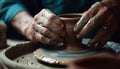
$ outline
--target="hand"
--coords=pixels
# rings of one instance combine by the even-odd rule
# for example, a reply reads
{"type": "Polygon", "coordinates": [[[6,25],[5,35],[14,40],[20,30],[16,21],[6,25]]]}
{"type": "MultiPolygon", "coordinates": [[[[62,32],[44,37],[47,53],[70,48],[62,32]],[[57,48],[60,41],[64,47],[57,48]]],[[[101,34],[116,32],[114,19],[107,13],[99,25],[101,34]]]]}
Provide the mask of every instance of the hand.
{"type": "Polygon", "coordinates": [[[18,32],[19,32],[29,39],[30,40],[34,42],[40,42],[44,44],[53,45],[58,43],[62,43],[63,41],[63,39],[65,35],[64,25],[63,23],[58,16],[57,16],[50,11],[46,9],[43,9],[41,12],[36,15],[35,16],[34,18],[31,16],[25,11],[23,11],[19,13],[13,18],[12,22],[12,26],[18,30],[18,32]]]}
{"type": "Polygon", "coordinates": [[[102,55],[104,54],[100,55],[92,56],[89,57],[78,59],[75,60],[69,64],[68,69],[120,69],[120,56],[112,55],[108,55],[106,54],[102,55]]]}
{"type": "Polygon", "coordinates": [[[117,27],[117,19],[118,21],[117,17],[118,13],[117,15],[118,12],[114,11],[116,10],[116,5],[115,7],[113,3],[113,6],[111,2],[109,5],[109,2],[104,2],[105,1],[101,2],[98,2],[92,5],[90,9],[84,13],[80,20],[78,21],[74,28],[74,32],[78,33],[77,34],[76,37],[79,39],[85,38],[83,37],[86,35],[97,27],[101,27],[99,29],[94,36],[88,43],[87,46],[90,47],[103,47],[106,42],[111,38],[112,34],[116,31],[117,27]]]}
{"type": "Polygon", "coordinates": [[[32,35],[32,39],[37,42],[41,42],[45,44],[53,45],[58,43],[62,43],[63,42],[63,38],[65,35],[64,24],[63,23],[58,16],[57,16],[49,10],[47,9],[43,9],[41,12],[36,15],[35,15],[34,19],[32,23],[32,27],[31,25],[33,31],[32,35]]]}

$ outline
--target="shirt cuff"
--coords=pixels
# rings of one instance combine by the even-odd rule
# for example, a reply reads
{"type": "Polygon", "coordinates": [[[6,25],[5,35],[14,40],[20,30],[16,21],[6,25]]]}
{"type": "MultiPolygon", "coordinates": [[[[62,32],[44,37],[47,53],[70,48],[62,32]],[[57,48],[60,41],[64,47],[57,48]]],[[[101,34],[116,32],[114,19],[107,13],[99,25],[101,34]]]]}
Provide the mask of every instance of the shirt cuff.
{"type": "Polygon", "coordinates": [[[26,11],[26,9],[24,8],[25,7],[20,4],[15,4],[11,6],[7,12],[6,16],[5,17],[5,22],[10,23],[14,16],[18,13],[22,11],[26,11]]]}

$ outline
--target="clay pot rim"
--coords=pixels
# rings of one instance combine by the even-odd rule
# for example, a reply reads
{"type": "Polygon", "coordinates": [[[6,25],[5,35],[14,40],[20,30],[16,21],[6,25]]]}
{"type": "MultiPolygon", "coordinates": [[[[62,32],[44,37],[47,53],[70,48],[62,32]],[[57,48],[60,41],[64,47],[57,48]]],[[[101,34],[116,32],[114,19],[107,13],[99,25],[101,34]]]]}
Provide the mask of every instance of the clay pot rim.
{"type": "Polygon", "coordinates": [[[65,20],[76,20],[80,19],[80,18],[83,14],[81,13],[66,13],[58,15],[60,18],[60,19],[65,20]],[[63,17],[65,16],[77,16],[75,17],[63,17]],[[80,17],[79,17],[79,16],[80,16],[80,17]]]}
{"type": "Polygon", "coordinates": [[[3,50],[0,54],[1,57],[0,58],[1,60],[4,64],[9,66],[9,64],[11,68],[11,66],[14,67],[19,67],[29,69],[39,69],[40,67],[33,66],[21,64],[15,62],[8,58],[7,57],[5,53],[9,50],[14,47],[17,47],[15,46],[11,46],[13,47],[9,47],[3,50]]]}

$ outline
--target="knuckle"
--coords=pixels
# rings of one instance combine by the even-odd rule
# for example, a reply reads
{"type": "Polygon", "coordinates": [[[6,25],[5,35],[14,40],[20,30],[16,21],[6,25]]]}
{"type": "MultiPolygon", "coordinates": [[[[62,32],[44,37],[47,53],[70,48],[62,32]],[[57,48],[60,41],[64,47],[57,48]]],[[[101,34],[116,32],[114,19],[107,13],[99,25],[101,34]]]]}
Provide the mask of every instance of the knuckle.
{"type": "Polygon", "coordinates": [[[32,26],[33,30],[38,31],[38,29],[36,25],[34,25],[32,26]]]}
{"type": "Polygon", "coordinates": [[[97,1],[99,2],[96,2],[96,4],[100,4],[102,2],[97,1]]]}
{"type": "Polygon", "coordinates": [[[47,28],[44,28],[43,30],[43,34],[48,35],[50,34],[50,30],[49,32],[47,28]]]}
{"type": "Polygon", "coordinates": [[[46,38],[43,36],[40,37],[41,43],[42,41],[45,45],[46,43],[46,38]]]}
{"type": "Polygon", "coordinates": [[[43,42],[45,39],[46,38],[42,35],[38,33],[37,34],[36,32],[35,37],[38,41],[43,42]]]}
{"type": "Polygon", "coordinates": [[[51,15],[49,19],[52,20],[58,19],[57,18],[57,16],[53,15],[51,15]]]}
{"type": "Polygon", "coordinates": [[[41,32],[42,29],[41,26],[36,26],[35,29],[37,32],[41,32]]]}
{"type": "Polygon", "coordinates": [[[39,15],[35,15],[34,18],[37,18],[38,16],[39,15]]]}
{"type": "Polygon", "coordinates": [[[38,21],[38,15],[35,15],[34,18],[35,21],[38,21]]]}
{"type": "Polygon", "coordinates": [[[38,22],[39,19],[38,18],[34,18],[34,22],[38,22]]]}
{"type": "Polygon", "coordinates": [[[50,19],[46,24],[46,26],[50,27],[54,25],[54,24],[50,19]]]}
{"type": "Polygon", "coordinates": [[[98,1],[99,2],[97,2],[92,6],[98,6],[102,3],[98,1]]]}

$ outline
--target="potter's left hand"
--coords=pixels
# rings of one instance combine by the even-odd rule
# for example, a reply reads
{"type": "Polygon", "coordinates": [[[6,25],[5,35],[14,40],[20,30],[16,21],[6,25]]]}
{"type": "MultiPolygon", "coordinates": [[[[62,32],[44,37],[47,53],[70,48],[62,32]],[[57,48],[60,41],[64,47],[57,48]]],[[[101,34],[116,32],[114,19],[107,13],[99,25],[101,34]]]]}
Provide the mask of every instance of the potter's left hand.
{"type": "Polygon", "coordinates": [[[74,32],[78,33],[77,34],[76,37],[79,39],[85,38],[83,37],[86,35],[94,29],[99,26],[100,27],[98,31],[92,39],[88,42],[87,46],[89,47],[93,47],[93,46],[97,47],[101,47],[104,46],[105,43],[110,39],[112,35],[115,31],[117,27],[117,23],[118,25],[117,20],[118,20],[117,18],[118,16],[116,15],[118,15],[116,10],[117,8],[116,4],[109,2],[111,0],[105,1],[103,0],[102,2],[98,2],[92,5],[90,9],[84,13],[80,20],[78,21],[74,28],[74,32]]]}

